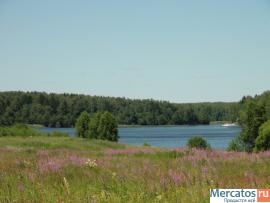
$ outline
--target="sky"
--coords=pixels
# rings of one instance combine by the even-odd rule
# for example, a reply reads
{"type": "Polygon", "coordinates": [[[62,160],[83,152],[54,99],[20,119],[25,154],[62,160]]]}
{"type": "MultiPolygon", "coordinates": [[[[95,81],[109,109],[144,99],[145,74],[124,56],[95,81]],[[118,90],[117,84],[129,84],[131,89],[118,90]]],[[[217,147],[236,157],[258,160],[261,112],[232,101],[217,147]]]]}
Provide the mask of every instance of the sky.
{"type": "Polygon", "coordinates": [[[111,96],[144,99],[150,98],[175,102],[191,102],[238,101],[245,95],[254,95],[270,89],[270,0],[228,0],[224,1],[218,0],[190,0],[186,1],[142,0],[131,1],[127,0],[84,0],[71,1],[67,0],[49,0],[43,1],[31,0],[0,0],[0,91],[20,90],[25,91],[40,91],[62,93],[81,93],[91,95],[111,96]]]}

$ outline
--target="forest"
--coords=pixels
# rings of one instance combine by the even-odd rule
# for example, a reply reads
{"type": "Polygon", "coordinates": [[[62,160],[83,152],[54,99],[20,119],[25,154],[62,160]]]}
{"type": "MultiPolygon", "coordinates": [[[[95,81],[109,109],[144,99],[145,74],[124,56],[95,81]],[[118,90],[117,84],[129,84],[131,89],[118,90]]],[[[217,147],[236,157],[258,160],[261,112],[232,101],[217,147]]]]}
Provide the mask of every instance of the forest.
{"type": "Polygon", "coordinates": [[[40,92],[32,92],[10,91],[8,92],[0,92],[0,125],[12,125],[16,123],[39,124],[49,127],[73,127],[79,115],[84,111],[92,115],[97,112],[107,111],[112,113],[116,118],[118,123],[122,125],[157,125],[208,124],[212,121],[237,121],[242,102],[234,102],[228,103],[224,102],[206,103],[184,103],[180,104],[163,101],[158,101],[151,99],[138,100],[115,97],[93,96],[78,94],[60,94],[40,92]]]}

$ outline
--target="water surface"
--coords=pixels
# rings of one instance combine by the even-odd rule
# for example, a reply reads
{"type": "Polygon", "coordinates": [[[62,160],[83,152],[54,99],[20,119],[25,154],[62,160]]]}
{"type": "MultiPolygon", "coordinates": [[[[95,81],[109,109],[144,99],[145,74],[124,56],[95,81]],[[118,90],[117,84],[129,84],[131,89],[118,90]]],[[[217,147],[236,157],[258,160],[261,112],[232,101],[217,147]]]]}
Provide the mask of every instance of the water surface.
{"type": "MultiPolygon", "coordinates": [[[[134,145],[143,145],[145,142],[153,146],[172,148],[175,147],[181,147],[185,146],[189,138],[195,135],[199,135],[203,137],[211,144],[212,148],[219,149],[226,149],[230,141],[240,133],[241,129],[239,126],[229,127],[224,127],[220,125],[204,125],[190,126],[174,126],[166,127],[162,126],[158,127],[122,127],[118,128],[119,136],[119,143],[134,145]]],[[[75,136],[75,128],[41,128],[40,130],[44,132],[60,131],[67,133],[71,136],[75,136]]]]}

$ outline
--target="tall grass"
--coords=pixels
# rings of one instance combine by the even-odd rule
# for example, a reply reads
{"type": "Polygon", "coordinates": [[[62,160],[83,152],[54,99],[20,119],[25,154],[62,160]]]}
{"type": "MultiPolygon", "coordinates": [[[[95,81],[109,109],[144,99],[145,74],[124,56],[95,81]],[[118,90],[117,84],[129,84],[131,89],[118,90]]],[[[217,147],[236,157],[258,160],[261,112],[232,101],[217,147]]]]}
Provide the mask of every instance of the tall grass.
{"type": "Polygon", "coordinates": [[[197,203],[209,202],[209,188],[268,188],[270,184],[270,152],[257,153],[229,152],[223,151],[192,149],[176,149],[172,150],[148,147],[133,147],[104,141],[62,137],[35,136],[37,137],[0,137],[0,202],[104,202],[182,202],[197,203]]]}

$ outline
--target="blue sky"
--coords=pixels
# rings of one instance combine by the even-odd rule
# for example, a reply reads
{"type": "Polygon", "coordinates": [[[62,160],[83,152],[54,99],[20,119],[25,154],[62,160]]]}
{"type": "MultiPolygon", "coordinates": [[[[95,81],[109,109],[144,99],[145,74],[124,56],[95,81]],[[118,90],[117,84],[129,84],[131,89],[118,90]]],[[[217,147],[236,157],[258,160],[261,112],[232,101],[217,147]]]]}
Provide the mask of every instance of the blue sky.
{"type": "Polygon", "coordinates": [[[151,98],[176,102],[231,101],[239,101],[243,95],[254,95],[270,89],[270,1],[264,0],[191,1],[138,0],[134,1],[121,0],[107,1],[100,0],[96,1],[60,1],[50,0],[42,1],[0,0],[0,91],[13,90],[79,93],[94,95],[117,96],[133,98],[151,98]]]}

